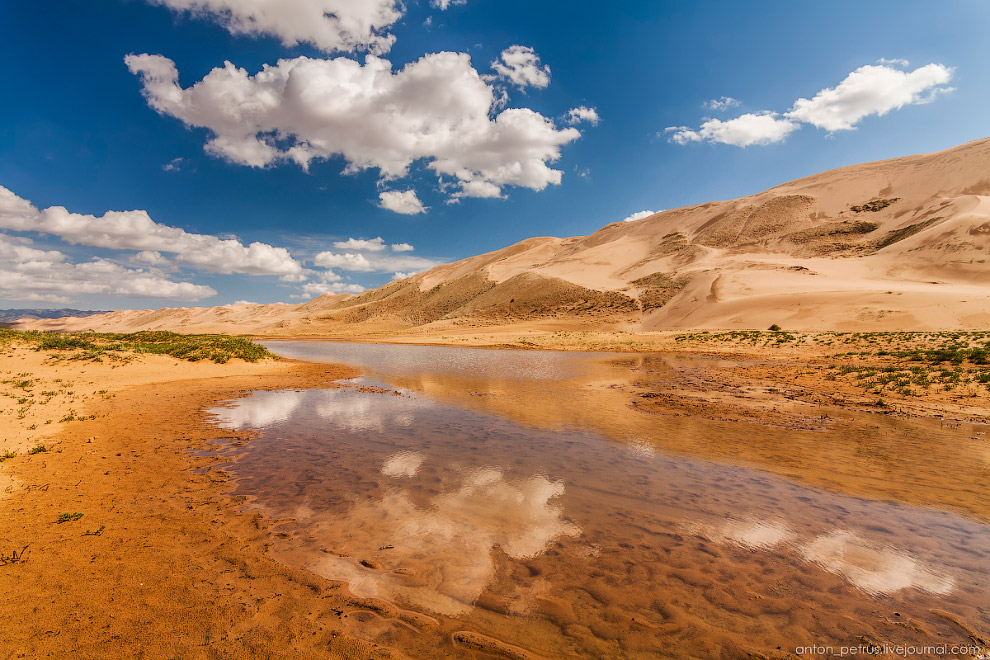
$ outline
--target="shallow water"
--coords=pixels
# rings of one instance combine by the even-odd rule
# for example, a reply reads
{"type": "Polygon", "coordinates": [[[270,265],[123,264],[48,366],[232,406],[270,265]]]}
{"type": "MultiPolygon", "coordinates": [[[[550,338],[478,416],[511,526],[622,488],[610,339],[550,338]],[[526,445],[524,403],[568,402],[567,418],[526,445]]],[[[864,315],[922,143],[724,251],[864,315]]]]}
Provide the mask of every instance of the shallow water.
{"type": "MultiPolygon", "coordinates": [[[[350,632],[415,657],[474,657],[479,648],[503,657],[644,658],[667,657],[737,657],[749,651],[780,655],[806,646],[875,643],[967,643],[990,629],[990,527],[953,513],[822,492],[758,470],[663,453],[638,424],[640,437],[616,443],[598,428],[559,423],[569,404],[552,384],[579,379],[591,384],[626,359],[608,355],[371,345],[273,342],[270,347],[283,355],[354,364],[369,374],[337,390],[257,392],[212,411],[220,426],[261,432],[246,446],[221,449],[236,480],[236,493],[250,496],[251,506],[282,522],[272,541],[276,558],[346,584],[355,596],[394,604],[363,601],[341,619],[350,632]],[[506,388],[522,393],[538,411],[533,420],[511,419],[486,410],[487,398],[499,399],[506,388]]],[[[700,432],[714,441],[742,442],[763,430],[755,425],[649,419],[653,434],[700,432]]]]}

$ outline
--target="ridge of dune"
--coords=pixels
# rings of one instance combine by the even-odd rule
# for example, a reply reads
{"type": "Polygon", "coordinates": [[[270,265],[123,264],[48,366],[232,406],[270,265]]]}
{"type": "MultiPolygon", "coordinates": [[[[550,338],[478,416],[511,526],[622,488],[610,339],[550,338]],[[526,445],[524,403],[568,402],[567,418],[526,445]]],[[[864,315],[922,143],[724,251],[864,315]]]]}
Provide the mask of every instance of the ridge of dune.
{"type": "Polygon", "coordinates": [[[357,295],[325,295],[303,304],[247,305],[115,312],[83,318],[23,321],[18,327],[61,330],[131,331],[141,329],[286,335],[333,333],[389,333],[416,327],[428,333],[456,326],[485,326],[526,323],[585,328],[643,331],[696,328],[765,328],[774,323],[792,330],[934,330],[986,328],[990,323],[990,146],[989,137],[937,152],[844,167],[797,179],[747,197],[668,210],[635,221],[612,223],[589,235],[569,238],[534,237],[495,251],[463,259],[357,295]]]}

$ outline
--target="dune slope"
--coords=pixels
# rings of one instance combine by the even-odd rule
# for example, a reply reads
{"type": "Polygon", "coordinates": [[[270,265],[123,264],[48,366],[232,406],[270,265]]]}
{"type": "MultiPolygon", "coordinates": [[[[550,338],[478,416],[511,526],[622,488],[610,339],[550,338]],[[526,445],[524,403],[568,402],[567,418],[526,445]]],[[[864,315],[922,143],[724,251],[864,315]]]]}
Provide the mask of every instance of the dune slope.
{"type": "Polygon", "coordinates": [[[346,332],[380,334],[416,327],[426,332],[458,326],[485,326],[524,322],[564,327],[644,331],[689,328],[765,328],[774,323],[792,330],[926,330],[986,328],[990,323],[990,139],[981,139],[945,151],[840,168],[793,181],[751,196],[665,211],[634,222],[611,224],[588,236],[566,238],[538,237],[492,252],[444,265],[360,295],[325,296],[301,305],[252,305],[115,312],[90,318],[30,321],[20,327],[68,330],[92,329],[108,331],[147,328],[288,335],[346,332]]]}

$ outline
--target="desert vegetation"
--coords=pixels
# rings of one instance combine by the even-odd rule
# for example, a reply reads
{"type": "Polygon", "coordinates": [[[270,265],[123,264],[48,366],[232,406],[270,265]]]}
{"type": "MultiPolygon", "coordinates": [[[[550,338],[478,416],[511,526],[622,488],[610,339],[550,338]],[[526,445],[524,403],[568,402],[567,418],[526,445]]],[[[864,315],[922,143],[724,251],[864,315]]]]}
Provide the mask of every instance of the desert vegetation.
{"type": "Polygon", "coordinates": [[[890,198],[888,199],[879,199],[870,201],[860,205],[855,205],[850,207],[850,210],[855,213],[868,212],[878,212],[886,208],[900,199],[901,198],[890,198]]]}
{"type": "Polygon", "coordinates": [[[38,351],[50,351],[57,358],[73,360],[128,360],[139,354],[167,355],[179,359],[189,361],[209,360],[216,363],[225,363],[234,358],[254,362],[263,359],[277,359],[267,349],[243,337],[214,334],[180,334],[168,331],[142,331],[131,333],[65,333],[1,329],[0,334],[0,348],[6,348],[14,344],[27,345],[38,351]]]}

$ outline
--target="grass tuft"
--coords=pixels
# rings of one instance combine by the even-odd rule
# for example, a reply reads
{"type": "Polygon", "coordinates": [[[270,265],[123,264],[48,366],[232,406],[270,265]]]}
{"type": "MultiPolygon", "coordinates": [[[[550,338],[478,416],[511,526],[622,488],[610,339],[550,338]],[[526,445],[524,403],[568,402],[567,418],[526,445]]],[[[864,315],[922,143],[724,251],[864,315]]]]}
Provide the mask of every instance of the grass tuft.
{"type": "Polygon", "coordinates": [[[59,515],[57,521],[56,519],[56,524],[60,524],[68,522],[72,522],[77,521],[82,518],[84,514],[79,512],[75,512],[73,513],[63,513],[59,515]]]}

